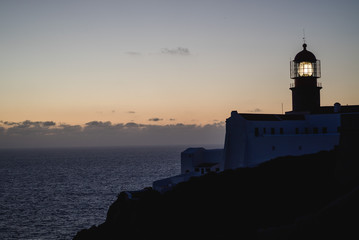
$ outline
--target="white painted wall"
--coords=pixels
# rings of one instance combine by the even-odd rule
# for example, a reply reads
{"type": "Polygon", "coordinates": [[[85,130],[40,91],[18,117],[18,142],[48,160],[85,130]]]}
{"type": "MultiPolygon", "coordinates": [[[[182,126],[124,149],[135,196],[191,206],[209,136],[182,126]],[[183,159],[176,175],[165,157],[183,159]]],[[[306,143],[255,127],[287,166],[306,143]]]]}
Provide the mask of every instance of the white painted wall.
{"type": "Polygon", "coordinates": [[[231,169],[241,167],[253,167],[261,163],[280,156],[286,156],[290,155],[294,156],[299,155],[314,153],[324,150],[332,150],[334,146],[339,144],[339,132],[337,131],[340,124],[340,114],[330,114],[306,115],[305,120],[262,121],[249,121],[245,119],[239,114],[232,113],[231,117],[227,119],[226,132],[225,147],[224,151],[225,155],[225,169],[231,169]],[[270,133],[273,127],[275,130],[275,134],[270,133]],[[255,130],[258,127],[258,134],[256,137],[255,130]],[[323,127],[326,127],[326,133],[323,133],[323,127]],[[317,127],[318,133],[312,131],[317,127]],[[299,134],[296,134],[296,127],[299,131],[299,134]],[[282,127],[283,133],[279,132],[282,127]],[[266,132],[262,129],[266,127],[266,132]],[[304,133],[306,128],[308,133],[304,133]]]}
{"type": "Polygon", "coordinates": [[[189,148],[187,149],[181,153],[181,174],[183,174],[194,171],[194,166],[199,164],[199,163],[203,162],[204,154],[205,149],[203,148],[189,148]]]}
{"type": "Polygon", "coordinates": [[[226,120],[226,133],[225,137],[224,156],[224,169],[233,169],[238,168],[244,165],[245,158],[246,158],[247,130],[247,121],[238,114],[238,113],[234,111],[231,113],[231,117],[226,120]]]}
{"type": "Polygon", "coordinates": [[[202,148],[189,148],[187,149],[181,153],[181,174],[185,174],[189,172],[193,172],[195,167],[196,166],[202,163],[218,163],[221,172],[224,168],[223,163],[223,149],[209,149],[209,150],[202,148]]]}

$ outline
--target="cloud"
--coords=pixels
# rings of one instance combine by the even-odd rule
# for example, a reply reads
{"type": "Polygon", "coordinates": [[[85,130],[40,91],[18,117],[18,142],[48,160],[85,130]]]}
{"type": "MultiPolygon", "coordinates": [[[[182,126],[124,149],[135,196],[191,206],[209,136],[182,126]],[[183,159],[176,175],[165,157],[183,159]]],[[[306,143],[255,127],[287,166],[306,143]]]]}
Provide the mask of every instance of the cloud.
{"type": "Polygon", "coordinates": [[[93,121],[86,123],[83,129],[82,129],[84,134],[96,134],[100,135],[109,134],[114,134],[121,130],[125,127],[125,125],[121,123],[117,124],[113,124],[109,121],[104,122],[100,121],[93,121]]]}
{"type": "Polygon", "coordinates": [[[57,132],[66,133],[78,133],[82,131],[82,127],[79,125],[62,124],[59,124],[57,130],[59,131],[57,132]]]}
{"type": "Polygon", "coordinates": [[[156,118],[152,118],[148,119],[148,121],[152,121],[156,122],[164,120],[163,119],[155,117],[156,118]]]}
{"type": "Polygon", "coordinates": [[[191,55],[191,54],[188,48],[179,47],[177,48],[171,49],[167,48],[163,48],[161,51],[162,54],[171,55],[187,56],[191,55]]]}
{"type": "Polygon", "coordinates": [[[137,128],[142,126],[143,125],[139,124],[133,122],[129,122],[125,124],[125,127],[130,128],[137,128]]]}
{"type": "Polygon", "coordinates": [[[257,112],[255,113],[259,112],[263,112],[263,110],[259,108],[256,108],[252,110],[249,110],[249,112],[257,112]]]}
{"type": "Polygon", "coordinates": [[[124,53],[131,56],[141,56],[142,54],[142,53],[134,51],[128,51],[124,53]]]}
{"type": "MultiPolygon", "coordinates": [[[[162,53],[160,54],[175,56],[187,56],[191,55],[190,51],[188,48],[182,47],[178,47],[176,48],[162,48],[160,52],[162,53]]],[[[123,53],[129,56],[133,56],[133,57],[145,55],[143,53],[136,51],[127,51],[123,53]]]]}
{"type": "Polygon", "coordinates": [[[14,122],[2,121],[1,122],[1,123],[5,123],[4,124],[9,126],[13,125],[17,125],[19,123],[14,122]]]}
{"type": "Polygon", "coordinates": [[[34,121],[26,120],[22,122],[10,122],[6,121],[2,123],[8,126],[11,126],[11,130],[12,128],[15,129],[19,128],[22,129],[28,129],[30,128],[35,129],[46,128],[44,129],[54,126],[56,126],[56,123],[52,121],[43,121],[45,122],[39,121],[34,121]]]}
{"type": "Polygon", "coordinates": [[[107,127],[112,125],[110,121],[105,122],[99,121],[93,121],[89,122],[85,124],[87,128],[88,127],[107,127]]]}
{"type": "Polygon", "coordinates": [[[55,122],[51,121],[45,121],[47,122],[42,122],[43,126],[50,126],[48,127],[53,126],[57,125],[56,124],[55,122]]]}
{"type": "MultiPolygon", "coordinates": [[[[137,145],[188,145],[223,144],[225,132],[224,122],[218,122],[211,124],[203,125],[178,123],[178,124],[157,125],[151,124],[144,124],[132,122],[125,123],[113,123],[109,121],[91,121],[86,123],[82,126],[63,123],[56,123],[52,121],[33,121],[28,120],[21,122],[10,122],[0,121],[0,148],[59,147],[75,147],[137,145]]],[[[163,119],[157,118],[151,118],[154,123],[163,119]]]]}

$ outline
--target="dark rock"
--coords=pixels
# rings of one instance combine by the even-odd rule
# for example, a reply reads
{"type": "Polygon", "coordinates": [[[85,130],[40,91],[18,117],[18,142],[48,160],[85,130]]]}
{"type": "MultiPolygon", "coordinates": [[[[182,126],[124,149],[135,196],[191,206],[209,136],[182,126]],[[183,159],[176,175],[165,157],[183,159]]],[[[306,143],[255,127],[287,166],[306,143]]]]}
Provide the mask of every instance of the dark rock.
{"type": "Polygon", "coordinates": [[[310,234],[321,239],[332,234],[339,235],[343,231],[352,233],[359,237],[355,230],[356,220],[352,221],[350,217],[359,213],[358,209],[355,204],[359,199],[358,182],[355,177],[344,185],[337,180],[336,168],[339,154],[335,151],[325,152],[297,157],[284,157],[273,160],[254,168],[230,170],[215,174],[208,174],[201,177],[193,178],[187,182],[181,183],[162,195],[151,189],[135,192],[122,192],[111,206],[108,212],[106,221],[101,225],[80,231],[74,239],[119,239],[127,237],[182,238],[195,237],[203,239],[207,237],[230,238],[234,236],[244,239],[304,239],[310,234]]]}

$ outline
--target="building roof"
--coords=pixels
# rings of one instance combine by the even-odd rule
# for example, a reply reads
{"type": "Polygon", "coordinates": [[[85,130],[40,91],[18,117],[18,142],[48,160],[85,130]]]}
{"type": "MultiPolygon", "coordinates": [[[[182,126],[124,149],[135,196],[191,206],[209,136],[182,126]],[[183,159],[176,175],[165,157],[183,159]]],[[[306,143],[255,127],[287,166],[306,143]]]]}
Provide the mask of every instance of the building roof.
{"type": "MultiPolygon", "coordinates": [[[[238,116],[239,115],[245,119],[251,121],[278,121],[299,120],[305,120],[305,114],[310,114],[308,113],[310,112],[305,113],[295,112],[291,111],[286,114],[260,114],[242,113],[238,113],[238,116]]],[[[348,105],[344,106],[339,104],[335,106],[323,106],[311,112],[309,113],[311,114],[323,114],[344,113],[359,113],[359,105],[348,105]]]]}
{"type": "Polygon", "coordinates": [[[322,114],[339,113],[358,113],[359,111],[359,105],[339,105],[337,111],[335,106],[323,106],[316,110],[311,113],[315,114],[322,114]]]}
{"type": "Polygon", "coordinates": [[[239,115],[243,117],[244,119],[252,121],[275,121],[294,120],[305,120],[305,118],[303,114],[288,115],[278,114],[254,114],[240,113],[239,115]]]}
{"type": "Polygon", "coordinates": [[[195,153],[199,151],[203,151],[206,150],[202,147],[197,147],[199,148],[188,148],[181,153],[191,154],[195,153]]]}
{"type": "Polygon", "coordinates": [[[294,62],[298,62],[296,63],[303,62],[316,62],[317,59],[316,59],[315,55],[311,52],[307,50],[306,51],[307,44],[304,43],[303,46],[303,50],[296,55],[294,59],[294,62]]]}

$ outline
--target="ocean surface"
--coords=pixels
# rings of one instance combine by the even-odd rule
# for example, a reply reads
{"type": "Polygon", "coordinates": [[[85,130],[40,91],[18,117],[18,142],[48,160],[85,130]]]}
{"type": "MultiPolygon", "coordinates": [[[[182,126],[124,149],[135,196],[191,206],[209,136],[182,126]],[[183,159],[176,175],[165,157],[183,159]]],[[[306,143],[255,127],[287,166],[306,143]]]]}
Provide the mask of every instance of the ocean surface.
{"type": "Polygon", "coordinates": [[[170,146],[168,147],[124,147],[102,148],[32,149],[0,150],[0,239],[72,239],[79,230],[103,223],[105,221],[108,208],[116,200],[119,193],[126,190],[138,190],[151,186],[153,181],[180,173],[180,153],[187,147],[183,146],[170,146]]]}

